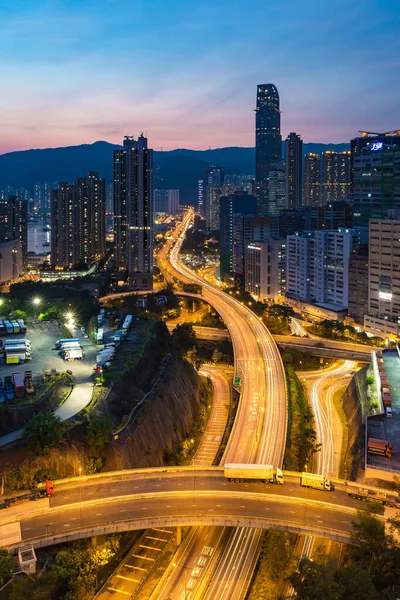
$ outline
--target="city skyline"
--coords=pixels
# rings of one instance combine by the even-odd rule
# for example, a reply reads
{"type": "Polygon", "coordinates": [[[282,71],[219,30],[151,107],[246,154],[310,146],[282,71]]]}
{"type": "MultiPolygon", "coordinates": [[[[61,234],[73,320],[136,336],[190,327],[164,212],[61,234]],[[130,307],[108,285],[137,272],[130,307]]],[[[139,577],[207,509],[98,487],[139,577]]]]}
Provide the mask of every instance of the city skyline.
{"type": "Polygon", "coordinates": [[[0,69],[8,91],[0,100],[2,115],[0,153],[31,148],[67,146],[103,139],[117,143],[126,132],[144,130],[156,150],[184,147],[196,149],[236,145],[254,146],[254,112],[256,85],[272,80],[281,94],[282,136],[297,130],[304,141],[335,143],[346,142],[362,128],[385,131],[396,127],[397,113],[396,100],[400,85],[393,76],[397,63],[397,33],[400,9],[393,1],[382,6],[372,0],[357,8],[337,0],[333,19],[331,7],[310,1],[300,6],[295,2],[272,8],[257,0],[244,14],[239,3],[226,0],[183,5],[174,0],[166,8],[157,0],[149,7],[144,2],[116,4],[110,0],[101,3],[101,10],[93,10],[94,3],[65,0],[55,3],[40,1],[33,5],[23,0],[16,6],[8,5],[0,9],[2,28],[0,69]],[[390,83],[390,93],[380,93],[390,83]]]}

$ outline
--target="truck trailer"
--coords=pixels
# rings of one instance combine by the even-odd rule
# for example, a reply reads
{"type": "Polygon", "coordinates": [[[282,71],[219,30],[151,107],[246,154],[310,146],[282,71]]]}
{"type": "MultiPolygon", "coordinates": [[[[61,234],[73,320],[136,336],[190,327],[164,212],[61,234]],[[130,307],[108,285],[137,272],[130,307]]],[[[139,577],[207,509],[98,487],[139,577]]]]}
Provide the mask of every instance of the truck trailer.
{"type": "Polygon", "coordinates": [[[319,490],[328,491],[332,491],[332,486],[330,480],[321,475],[305,472],[301,474],[300,484],[302,487],[306,487],[319,490]]]}
{"type": "Polygon", "coordinates": [[[393,451],[392,444],[386,440],[381,440],[374,438],[368,438],[367,451],[370,454],[378,455],[390,458],[393,451]]]}
{"type": "Polygon", "coordinates": [[[25,394],[25,387],[23,377],[21,373],[22,372],[14,372],[12,375],[13,382],[14,386],[15,394],[18,397],[23,397],[25,394]]]}
{"type": "Polygon", "coordinates": [[[82,360],[83,358],[83,354],[82,349],[70,349],[66,351],[64,356],[64,360],[68,361],[71,360],[82,360]]]}
{"type": "Polygon", "coordinates": [[[68,338],[66,339],[60,339],[56,341],[55,345],[56,349],[59,349],[62,345],[62,344],[70,342],[79,342],[79,338],[68,338]]]}
{"type": "Polygon", "coordinates": [[[21,345],[25,345],[25,347],[30,348],[31,348],[31,344],[30,340],[26,339],[16,338],[18,339],[6,339],[4,342],[4,347],[10,346],[21,345]]]}
{"type": "Polygon", "coordinates": [[[224,476],[231,481],[237,482],[254,480],[266,482],[284,484],[284,479],[282,469],[274,469],[273,465],[249,464],[242,464],[228,463],[224,465],[224,476]]]}
{"type": "Polygon", "coordinates": [[[13,351],[15,350],[6,352],[5,356],[6,360],[6,364],[21,364],[25,362],[29,362],[32,358],[31,354],[27,351],[13,351]]]}
{"type": "Polygon", "coordinates": [[[394,492],[390,492],[390,493],[383,489],[373,489],[362,487],[348,486],[345,493],[349,496],[359,500],[377,502],[389,506],[396,508],[400,508],[400,500],[399,495],[394,492]]]}

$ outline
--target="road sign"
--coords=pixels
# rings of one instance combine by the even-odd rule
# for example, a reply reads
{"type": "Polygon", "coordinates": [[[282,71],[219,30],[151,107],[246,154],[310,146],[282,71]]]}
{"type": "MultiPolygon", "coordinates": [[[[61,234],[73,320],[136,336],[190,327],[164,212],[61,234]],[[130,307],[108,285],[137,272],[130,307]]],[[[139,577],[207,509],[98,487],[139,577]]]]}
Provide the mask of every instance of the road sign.
{"type": "Polygon", "coordinates": [[[234,380],[234,386],[236,387],[240,387],[241,383],[241,378],[239,377],[235,377],[234,380]]]}

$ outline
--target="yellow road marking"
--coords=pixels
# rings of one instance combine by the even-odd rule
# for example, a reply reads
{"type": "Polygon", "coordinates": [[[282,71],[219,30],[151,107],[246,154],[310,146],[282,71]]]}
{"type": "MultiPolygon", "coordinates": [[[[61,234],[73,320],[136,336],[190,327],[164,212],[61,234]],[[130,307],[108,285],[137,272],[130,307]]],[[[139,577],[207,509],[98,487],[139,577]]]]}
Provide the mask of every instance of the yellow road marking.
{"type": "Polygon", "coordinates": [[[117,578],[125,580],[130,581],[137,583],[141,583],[139,582],[141,581],[134,578],[129,577],[117,574],[116,576],[117,578]]]}
{"type": "Polygon", "coordinates": [[[152,561],[154,562],[155,560],[154,558],[150,558],[143,556],[134,554],[131,556],[145,560],[152,561]]]}
{"type": "Polygon", "coordinates": [[[141,547],[147,549],[155,550],[156,551],[161,552],[161,549],[160,549],[153,547],[140,544],[139,547],[141,547]]]}
{"type": "Polygon", "coordinates": [[[146,539],[150,539],[152,540],[164,542],[168,542],[169,540],[161,538],[149,536],[146,536],[146,539]]]}
{"type": "Polygon", "coordinates": [[[158,528],[153,528],[154,531],[158,531],[167,533],[172,534],[173,532],[174,531],[158,528]]]}
{"type": "Polygon", "coordinates": [[[135,566],[125,563],[124,566],[129,568],[136,569],[141,571],[148,572],[148,570],[141,567],[135,566]]]}
{"type": "Polygon", "coordinates": [[[120,590],[116,588],[109,587],[107,588],[109,591],[116,592],[120,593],[124,595],[131,596],[131,592],[127,592],[122,590],[120,590]]]}

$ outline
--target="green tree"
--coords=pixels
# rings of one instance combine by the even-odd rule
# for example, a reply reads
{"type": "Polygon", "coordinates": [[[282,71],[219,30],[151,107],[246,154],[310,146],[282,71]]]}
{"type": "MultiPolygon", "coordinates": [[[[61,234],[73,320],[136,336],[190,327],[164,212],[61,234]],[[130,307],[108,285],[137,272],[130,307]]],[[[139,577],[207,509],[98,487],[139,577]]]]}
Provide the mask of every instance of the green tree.
{"type": "Polygon", "coordinates": [[[340,584],[335,581],[335,567],[331,564],[319,564],[304,558],[300,563],[298,572],[294,573],[290,578],[293,587],[296,592],[298,600],[341,600],[344,589],[340,584]]]}
{"type": "Polygon", "coordinates": [[[374,570],[380,558],[385,552],[387,548],[387,542],[384,523],[378,520],[373,513],[374,507],[370,505],[364,509],[357,512],[357,515],[352,525],[350,554],[353,558],[361,567],[370,571],[374,570]]]}
{"type": "Polygon", "coordinates": [[[112,425],[111,421],[107,418],[102,416],[95,416],[90,422],[87,429],[86,439],[87,445],[88,443],[90,453],[94,456],[99,455],[103,451],[105,444],[109,442],[110,440],[112,425]]]}
{"type": "Polygon", "coordinates": [[[2,585],[11,577],[13,568],[15,564],[15,560],[8,550],[4,549],[0,549],[0,585],[2,585]]]}
{"type": "Polygon", "coordinates": [[[51,413],[40,413],[35,415],[28,421],[23,430],[22,437],[30,449],[39,456],[48,454],[51,448],[59,445],[62,440],[62,426],[60,418],[51,413]]]}
{"type": "Polygon", "coordinates": [[[91,475],[99,472],[101,469],[103,465],[103,459],[101,458],[89,458],[85,461],[84,466],[84,471],[85,475],[91,475]]]}
{"type": "Polygon", "coordinates": [[[189,323],[185,323],[181,325],[177,325],[172,334],[173,339],[175,344],[181,351],[186,352],[191,348],[196,345],[196,335],[193,326],[189,323]]]}
{"type": "Polygon", "coordinates": [[[335,577],[335,579],[343,589],[342,598],[344,600],[379,600],[379,595],[373,583],[369,572],[360,568],[357,564],[353,564],[337,570],[335,577]]]}
{"type": "Polygon", "coordinates": [[[15,309],[17,310],[13,310],[10,314],[10,318],[14,320],[21,319],[25,320],[27,319],[27,315],[26,311],[19,309],[15,309]]]}
{"type": "Polygon", "coordinates": [[[49,598],[60,598],[58,582],[56,575],[50,572],[44,572],[40,576],[19,578],[14,580],[12,584],[9,600],[20,600],[24,599],[35,600],[49,600],[49,598]]]}

